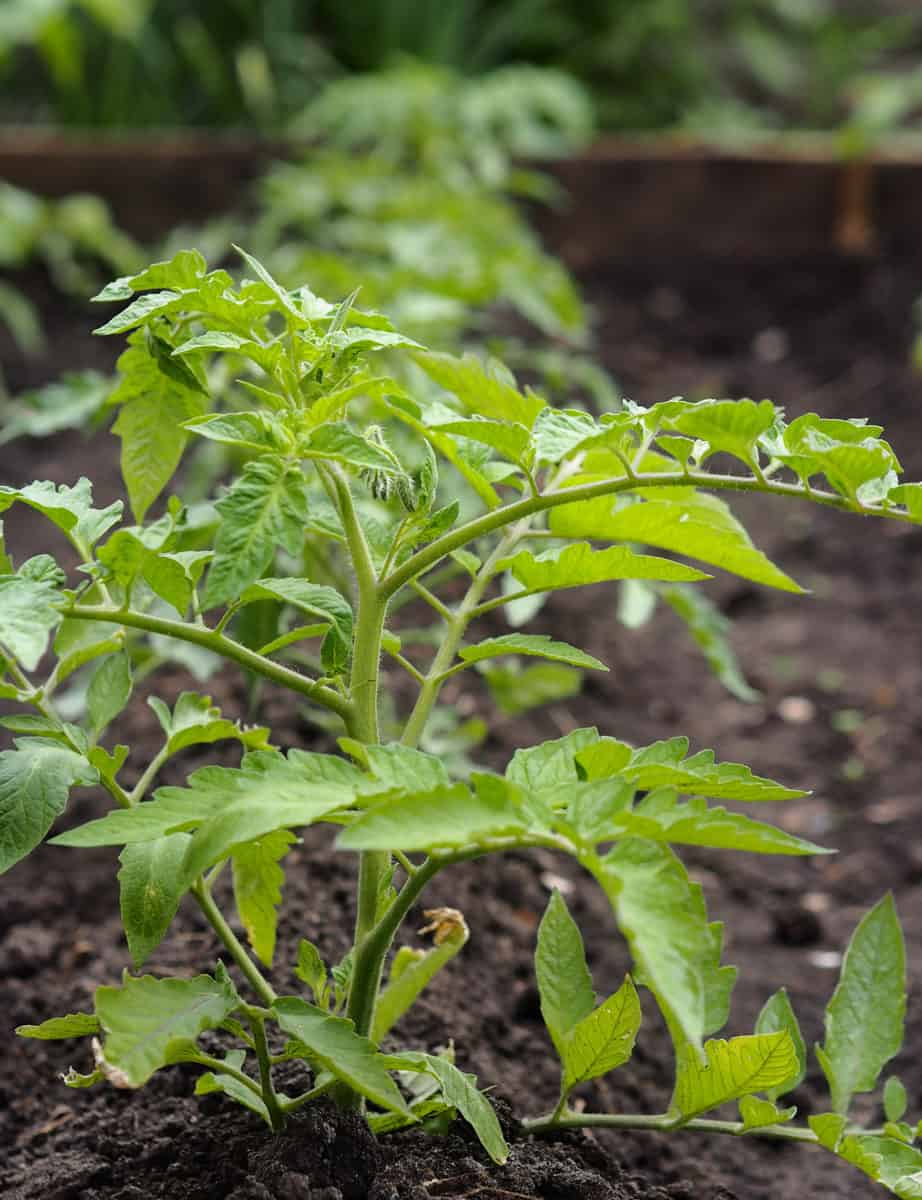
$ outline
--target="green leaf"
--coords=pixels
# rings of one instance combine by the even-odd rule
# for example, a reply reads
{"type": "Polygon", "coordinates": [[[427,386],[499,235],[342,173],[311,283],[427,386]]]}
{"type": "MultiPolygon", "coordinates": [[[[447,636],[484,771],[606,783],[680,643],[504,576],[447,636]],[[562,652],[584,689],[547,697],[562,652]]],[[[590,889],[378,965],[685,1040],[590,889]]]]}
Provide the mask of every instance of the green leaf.
{"type": "Polygon", "coordinates": [[[707,443],[707,449],[695,457],[702,462],[713,453],[724,452],[734,456],[750,466],[758,462],[757,440],[773,426],[778,412],[775,405],[766,399],[758,403],[748,399],[735,400],[706,400],[691,404],[670,420],[664,421],[661,427],[707,443]]]}
{"type": "Polygon", "coordinates": [[[323,1008],[327,1006],[327,998],[329,987],[327,968],[316,946],[306,939],[300,939],[298,949],[298,961],[293,973],[309,987],[317,1005],[323,1008]]]}
{"type": "Polygon", "coordinates": [[[493,788],[473,792],[462,783],[450,787],[380,799],[340,833],[337,842],[338,848],[353,850],[385,849],[448,851],[486,840],[523,835],[527,828],[525,816],[516,805],[507,789],[493,788]]]}
{"type": "Polygon", "coordinates": [[[185,430],[216,443],[249,449],[258,453],[283,453],[291,449],[293,444],[281,425],[272,415],[260,412],[234,412],[230,413],[209,414],[186,421],[184,425],[185,430]]]}
{"type": "Polygon", "coordinates": [[[340,745],[354,755],[374,776],[380,786],[373,790],[391,789],[421,791],[451,786],[452,781],[442,760],[434,755],[397,743],[367,746],[341,738],[340,745]]]}
{"type": "Polygon", "coordinates": [[[72,786],[90,786],[98,781],[98,772],[82,756],[52,740],[33,738],[22,738],[15,741],[15,748],[0,752],[0,873],[4,872],[34,849],[41,841],[57,817],[66,807],[69,790],[72,786]]]}
{"type": "Polygon", "coordinates": [[[166,375],[142,341],[135,341],[118,359],[119,383],[110,398],[110,404],[122,405],[112,431],[122,439],[121,470],[136,520],[141,523],[151,505],[175,474],[188,438],[182,423],[204,412],[204,399],[200,392],[166,375]]]}
{"type": "Polygon", "coordinates": [[[132,688],[132,678],[130,658],[124,650],[103,659],[94,672],[89,684],[87,695],[87,706],[91,730],[97,737],[126,706],[130,697],[132,688]]]}
{"type": "Polygon", "coordinates": [[[642,982],[652,990],[670,1025],[695,1049],[699,1048],[708,1024],[708,995],[714,985],[713,970],[714,935],[708,920],[700,886],[691,882],[683,864],[667,846],[630,837],[617,843],[601,862],[597,876],[613,908],[620,929],[628,941],[642,982]]]}
{"type": "Polygon", "coordinates": [[[0,513],[17,501],[27,504],[44,515],[59,528],[90,547],[120,519],[123,507],[122,501],[117,501],[103,509],[93,509],[92,504],[92,485],[86,477],[81,477],[74,486],[57,485],[49,481],[34,482],[21,489],[0,486],[0,513]]]}
{"type": "Polygon", "coordinates": [[[411,1069],[425,1072],[437,1080],[440,1092],[445,1102],[458,1111],[473,1129],[484,1148],[494,1162],[501,1165],[508,1160],[509,1150],[494,1110],[485,1096],[477,1087],[477,1077],[462,1072],[445,1057],[414,1052],[408,1052],[397,1056],[392,1061],[400,1063],[400,1069],[411,1069]]]}
{"type": "Polygon", "coordinates": [[[284,870],[277,864],[296,840],[295,835],[286,830],[277,830],[257,840],[237,846],[232,857],[234,895],[238,913],[254,952],[264,964],[271,967],[274,955],[277,921],[277,907],[281,902],[281,890],[285,877],[284,870]]]}
{"type": "Polygon", "coordinates": [[[56,844],[78,847],[146,842],[169,833],[198,828],[187,852],[187,865],[195,866],[214,851],[219,857],[238,843],[250,841],[278,829],[306,825],[336,808],[348,806],[361,786],[362,775],[342,759],[292,750],[286,758],[274,752],[257,752],[246,755],[240,768],[204,767],[190,775],[187,787],[160,787],[153,798],[128,810],[117,810],[55,838],[56,844]]]}
{"type": "Polygon", "coordinates": [[[195,1095],[205,1095],[217,1092],[225,1094],[263,1119],[272,1128],[272,1121],[265,1103],[258,1094],[249,1088],[238,1079],[229,1075],[209,1071],[202,1074],[195,1083],[195,1095]]]}
{"type": "Polygon", "coordinates": [[[870,1134],[852,1134],[842,1138],[836,1148],[836,1154],[857,1167],[903,1200],[917,1200],[922,1194],[922,1152],[898,1139],[870,1134]]]}
{"type": "Polygon", "coordinates": [[[115,532],[97,552],[98,559],[108,570],[113,578],[129,593],[137,578],[141,577],[157,595],[171,605],[182,616],[186,613],[205,563],[212,556],[210,551],[162,553],[149,547],[135,532],[125,529],[115,532]]]}
{"type": "Polygon", "coordinates": [[[211,697],[193,692],[182,692],[178,698],[172,711],[157,697],[148,697],[148,703],[155,713],[167,737],[166,749],[171,756],[193,745],[210,744],[220,740],[232,739],[237,740],[248,750],[268,749],[269,728],[258,726],[247,727],[223,717],[219,708],[212,705],[211,697]]]}
{"type": "Polygon", "coordinates": [[[310,322],[295,302],[294,296],[279,284],[260,261],[245,251],[241,247],[234,245],[234,250],[239,253],[246,263],[256,276],[269,290],[278,302],[278,306],[285,317],[287,322],[297,328],[305,328],[309,326],[310,322]]]}
{"type": "Polygon", "coordinates": [[[729,1040],[715,1039],[705,1043],[706,1064],[700,1063],[694,1053],[689,1050],[681,1055],[673,1102],[683,1119],[689,1119],[729,1101],[769,1089],[780,1085],[797,1070],[797,1055],[786,1031],[771,1034],[736,1037],[729,1040]]]}
{"type": "Polygon", "coordinates": [[[306,580],[293,578],[258,579],[241,596],[241,603],[246,604],[253,600],[269,598],[291,605],[300,611],[329,623],[330,630],[321,647],[322,666],[331,674],[339,673],[347,663],[352,647],[353,613],[348,601],[334,588],[310,583],[306,580]]]}
{"type": "Polygon", "coordinates": [[[95,302],[110,302],[130,299],[136,292],[152,289],[172,288],[187,289],[196,288],[204,277],[207,270],[206,261],[199,251],[194,249],[182,249],[169,260],[155,262],[135,275],[121,277],[111,282],[91,299],[95,302]]]}
{"type": "Polygon", "coordinates": [[[97,989],[95,999],[96,1014],[106,1035],[103,1050],[107,1077],[118,1086],[133,1088],[141,1087],[155,1071],[168,1063],[167,1050],[173,1038],[195,1039],[203,1030],[217,1028],[241,1003],[229,981],[200,974],[191,980],[159,979],[149,976],[126,977],[121,988],[101,987],[97,989]]]}
{"type": "Polygon", "coordinates": [[[522,463],[526,458],[531,442],[529,431],[523,425],[477,417],[471,419],[451,421],[433,427],[439,433],[465,437],[491,447],[503,458],[514,463],[522,463]]]}
{"type": "Polygon", "coordinates": [[[335,422],[320,426],[312,433],[308,442],[301,449],[305,457],[327,459],[341,462],[359,471],[373,471],[396,477],[406,476],[406,472],[397,460],[374,442],[351,429],[345,422],[335,422]]]}
{"type": "Polygon", "coordinates": [[[771,780],[754,775],[748,767],[740,764],[715,762],[713,751],[705,750],[686,758],[689,742],[683,737],[676,737],[633,750],[625,744],[606,738],[580,751],[576,760],[587,777],[593,779],[616,773],[640,790],[649,791],[663,787],[671,787],[686,795],[754,802],[777,801],[801,798],[808,793],[787,788],[771,780]],[[628,754],[627,763],[623,758],[626,750],[628,754]]]}
{"type": "Polygon", "coordinates": [[[767,1034],[782,1031],[787,1033],[794,1048],[798,1064],[796,1072],[788,1079],[776,1086],[765,1090],[766,1096],[772,1101],[798,1087],[806,1076],[806,1049],[799,1025],[790,1003],[786,990],[782,987],[770,997],[763,1007],[758,1016],[755,1027],[755,1034],[767,1034]]]}
{"type": "Polygon", "coordinates": [[[531,591],[544,591],[583,586],[612,580],[635,579],[651,579],[669,581],[693,581],[711,578],[704,573],[668,559],[638,554],[627,547],[618,546],[596,551],[585,541],[537,555],[525,550],[497,564],[497,573],[509,569],[517,581],[531,591]]]}
{"type": "Polygon", "coordinates": [[[580,1021],[564,1038],[562,1054],[564,1073],[562,1091],[567,1094],[578,1085],[606,1074],[629,1060],[633,1051],[635,1037],[641,1022],[640,1002],[634,985],[629,975],[620,989],[580,1021]]]}
{"type": "Polygon", "coordinates": [[[796,1107],[789,1107],[785,1109],[780,1109],[771,1101],[749,1095],[741,1098],[739,1103],[740,1113],[743,1124],[743,1133],[773,1125],[787,1122],[795,1116],[797,1111],[796,1107]]]}
{"type": "Polygon", "coordinates": [[[302,1044],[311,1060],[383,1109],[409,1116],[409,1110],[384,1065],[372,1042],[356,1033],[350,1020],[330,1016],[324,1011],[296,997],[282,997],[272,1005],[282,1030],[302,1044]]]}
{"type": "Polygon", "coordinates": [[[60,595],[52,584],[12,575],[0,577],[0,649],[19,661],[26,670],[34,670],[45,653],[51,631],[62,621],[61,612],[54,606],[60,595]]]}
{"type": "Polygon", "coordinates": [[[94,335],[109,336],[126,332],[139,325],[145,324],[152,316],[165,314],[175,309],[182,298],[180,293],[168,290],[149,292],[136,298],[125,308],[114,316],[107,322],[93,330],[94,335]]]}
{"type": "Polygon", "coordinates": [[[908,1104],[908,1096],[905,1086],[897,1076],[890,1076],[887,1080],[884,1088],[883,1099],[885,1116],[888,1122],[899,1122],[905,1114],[908,1104]]]}
{"type": "Polygon", "coordinates": [[[728,637],[731,624],[709,597],[699,589],[677,585],[660,588],[657,592],[683,622],[692,638],[703,654],[710,668],[731,695],[744,702],[751,703],[759,699],[761,694],[750,686],[745,678],[728,637]]]}
{"type": "Polygon", "coordinates": [[[119,857],[121,867],[118,873],[121,915],[134,967],[139,969],[164,937],[177,911],[181,899],[187,889],[182,868],[190,837],[183,832],[125,846],[119,857]]]}
{"type": "Polygon", "coordinates": [[[596,998],[585,956],[582,936],[560,893],[555,888],[539,926],[535,958],[535,966],[543,1020],[562,1059],[567,1035],[592,1012],[596,998]]]}
{"type": "Polygon", "coordinates": [[[87,1036],[100,1032],[100,1022],[95,1014],[77,1013],[61,1017],[51,1018],[37,1025],[20,1025],[14,1031],[18,1036],[46,1040],[56,1040],[87,1036]]]}
{"type": "Polygon", "coordinates": [[[540,411],[535,421],[533,433],[536,457],[539,462],[558,463],[575,449],[588,437],[598,430],[594,419],[588,414],[579,410],[546,407],[540,411]]]}
{"type": "Polygon", "coordinates": [[[486,668],[483,672],[483,677],[498,708],[506,715],[516,715],[542,705],[569,698],[580,693],[582,674],[578,670],[550,662],[546,662],[523,668],[517,664],[486,668]]]}
{"type": "Polygon", "coordinates": [[[833,1108],[837,1113],[846,1114],[853,1094],[872,1090],[883,1067],[898,1051],[902,1043],[906,1000],[905,951],[902,933],[892,897],[889,893],[862,918],[847,948],[836,989],[826,1009],[824,1045],[817,1048],[817,1055],[830,1087],[833,1108]]]}
{"type": "Polygon", "coordinates": [[[506,655],[520,655],[540,657],[577,667],[608,671],[608,667],[599,660],[579,649],[562,642],[553,640],[547,635],[535,635],[514,633],[486,639],[478,644],[460,649],[458,655],[463,662],[472,663],[506,655]]]}
{"type": "Polygon", "coordinates": [[[300,470],[278,459],[262,458],[246,464],[243,472],[216,506],[221,516],[215,543],[216,554],[208,575],[203,603],[205,609],[233,600],[262,575],[280,545],[293,556],[300,551],[307,521],[308,503],[305,479],[300,470]]]}
{"type": "Polygon", "coordinates": [[[771,825],[757,821],[719,806],[709,808],[703,797],[696,797],[686,803],[680,803],[674,790],[666,788],[651,792],[632,809],[626,808],[615,814],[602,840],[627,835],[680,844],[706,846],[766,854],[799,855],[822,854],[833,852],[771,825]]]}
{"type": "Polygon", "coordinates": [[[495,362],[483,363],[470,353],[460,359],[449,355],[430,352],[413,355],[414,360],[437,384],[457,397],[468,412],[482,417],[523,426],[527,429],[531,429],[538,414],[547,407],[545,401],[531,392],[523,394],[518,391],[505,368],[495,362]]]}
{"type": "Polygon", "coordinates": [[[817,1136],[821,1144],[826,1148],[834,1151],[839,1143],[847,1123],[845,1118],[841,1114],[826,1113],[808,1116],[808,1124],[810,1128],[817,1136]]]}
{"type": "MultiPolygon", "coordinates": [[[[746,531],[721,499],[693,489],[679,487],[667,489],[644,488],[643,498],[606,496],[556,507],[550,511],[549,524],[553,532],[567,538],[587,537],[598,540],[640,542],[698,559],[755,582],[799,594],[804,590],[754,547],[746,531]]],[[[594,477],[581,476],[571,481],[571,485],[591,481],[594,477]]]]}

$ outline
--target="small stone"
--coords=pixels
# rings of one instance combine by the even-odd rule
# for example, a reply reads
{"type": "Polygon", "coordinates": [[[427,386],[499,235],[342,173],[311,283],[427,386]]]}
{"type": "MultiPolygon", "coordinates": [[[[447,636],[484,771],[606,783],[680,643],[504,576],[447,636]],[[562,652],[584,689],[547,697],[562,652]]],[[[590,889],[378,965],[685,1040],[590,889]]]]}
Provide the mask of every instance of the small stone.
{"type": "Polygon", "coordinates": [[[778,714],[785,723],[796,724],[806,724],[813,720],[815,715],[815,706],[812,701],[805,697],[797,696],[788,696],[780,701],[777,708],[778,714]]]}
{"type": "Polygon", "coordinates": [[[765,363],[777,363],[787,357],[790,348],[788,335],[782,329],[775,327],[768,327],[760,332],[753,340],[752,347],[755,357],[765,363]]]}

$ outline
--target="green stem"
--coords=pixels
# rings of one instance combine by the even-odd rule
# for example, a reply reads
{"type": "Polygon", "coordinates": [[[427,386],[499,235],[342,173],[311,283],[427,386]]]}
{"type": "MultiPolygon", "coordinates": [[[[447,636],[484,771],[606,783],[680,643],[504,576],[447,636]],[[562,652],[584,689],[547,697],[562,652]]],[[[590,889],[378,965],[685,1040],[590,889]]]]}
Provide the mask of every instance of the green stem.
{"type": "MultiPolygon", "coordinates": [[[[743,1123],[696,1117],[679,1125],[672,1115],[565,1113],[559,1115],[555,1112],[541,1117],[524,1119],[522,1123],[524,1131],[533,1134],[548,1133],[563,1129],[596,1128],[613,1128],[634,1130],[673,1131],[679,1128],[705,1132],[741,1136],[744,1131],[743,1123]]],[[[750,1130],[745,1135],[818,1144],[819,1139],[810,1129],[776,1124],[750,1130]]]]}
{"type": "Polygon", "coordinates": [[[455,858],[428,859],[420,865],[408,879],[390,907],[377,923],[370,928],[361,942],[356,943],[354,965],[347,1011],[347,1015],[354,1023],[357,1032],[368,1036],[373,1025],[384,959],[401,924],[420,894],[437,872],[455,858]]]}
{"type": "Polygon", "coordinates": [[[170,758],[170,752],[167,744],[156,754],[147,767],[128,796],[129,805],[133,807],[143,800],[148,788],[165,762],[170,758]]]}
{"type": "Polygon", "coordinates": [[[257,1083],[244,1072],[221,1060],[196,1050],[195,1055],[180,1061],[185,1061],[209,1068],[215,1073],[230,1076],[242,1084],[259,1097],[263,1098],[261,1089],[257,1083]]]}
{"type": "MultiPolygon", "coordinates": [[[[509,528],[479,569],[455,613],[449,613],[443,638],[438,650],[432,661],[402,734],[401,743],[414,748],[418,743],[437,700],[443,683],[454,671],[452,664],[467,628],[476,615],[484,592],[495,573],[497,564],[510,553],[518,541],[527,533],[530,519],[528,515],[509,528]]],[[[456,669],[464,669],[466,663],[456,669]]]]}
{"type": "Polygon", "coordinates": [[[331,689],[251,650],[239,643],[211,629],[155,616],[129,609],[72,604],[63,615],[76,619],[93,620],[135,628],[196,644],[298,694],[303,695],[337,713],[348,723],[352,707],[349,701],[331,689]]]}
{"type": "Polygon", "coordinates": [[[859,504],[839,495],[808,489],[804,486],[767,479],[761,481],[751,476],[716,476],[698,470],[660,474],[635,474],[578,485],[556,492],[546,492],[536,497],[530,497],[491,511],[445,534],[418,551],[379,584],[381,595],[389,597],[417,576],[430,569],[452,552],[509,524],[559,506],[646,487],[700,487],[708,489],[763,493],[802,499],[841,510],[894,519],[905,519],[905,514],[895,509],[859,504]]]}
{"type": "Polygon", "coordinates": [[[271,1008],[277,997],[274,990],[256,966],[218,908],[210,892],[200,878],[190,889],[204,915],[231,956],[263,1003],[271,1008]]]}
{"type": "Polygon", "coordinates": [[[248,1008],[245,1013],[254,1038],[254,1047],[259,1067],[261,1084],[261,1095],[269,1114],[272,1129],[277,1132],[283,1128],[285,1118],[272,1082],[270,1054],[266,1037],[264,1017],[248,1008]]]}
{"type": "Polygon", "coordinates": [[[279,1100],[279,1106],[282,1112],[287,1115],[328,1092],[335,1086],[335,1080],[329,1079],[299,1096],[288,1100],[279,1100]]]}

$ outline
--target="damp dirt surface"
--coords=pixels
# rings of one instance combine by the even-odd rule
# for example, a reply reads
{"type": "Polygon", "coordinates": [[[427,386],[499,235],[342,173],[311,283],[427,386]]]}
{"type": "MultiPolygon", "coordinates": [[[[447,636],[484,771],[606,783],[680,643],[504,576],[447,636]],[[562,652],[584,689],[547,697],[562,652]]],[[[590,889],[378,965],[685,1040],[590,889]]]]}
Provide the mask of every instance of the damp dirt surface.
{"type": "MultiPolygon", "coordinates": [[[[544,1111],[555,1102],[556,1066],[541,1023],[531,959],[537,925],[552,886],[561,887],[583,931],[598,991],[617,988],[630,963],[603,896],[568,863],[546,852],[514,853],[449,870],[436,880],[424,902],[462,908],[472,929],[471,941],[395,1031],[392,1043],[432,1050],[453,1039],[458,1063],[491,1089],[513,1149],[505,1167],[491,1165],[462,1121],[441,1139],[410,1131],[373,1142],[357,1120],[322,1105],[304,1113],[277,1139],[222,1097],[193,1098],[194,1069],[162,1070],[142,1092],[65,1089],[57,1076],[69,1066],[89,1070],[87,1043],[19,1041],[13,1026],[91,1007],[96,986],[116,983],[129,961],[119,930],[115,850],[73,851],[46,845],[6,875],[0,891],[0,1195],[15,1200],[424,1200],[428,1197],[569,1200],[862,1200],[884,1190],[817,1149],[699,1134],[599,1133],[532,1142],[519,1136],[515,1117],[544,1111]]],[[[635,632],[620,625],[609,593],[556,596],[536,619],[535,629],[572,640],[610,664],[610,673],[589,678],[580,696],[518,718],[492,717],[484,757],[499,768],[517,747],[587,724],[639,744],[674,735],[812,792],[810,798],[755,813],[839,852],[811,860],[699,851],[683,855],[704,889],[712,917],[725,922],[725,960],[740,967],[728,1033],[748,1033],[763,1002],[785,984],[809,1045],[821,1039],[823,1010],[835,982],[842,949],[862,912],[891,888],[906,927],[911,979],[906,1046],[893,1065],[908,1087],[911,1119],[922,1116],[922,849],[918,819],[922,750],[922,530],[747,497],[733,503],[758,543],[812,593],[802,598],[770,592],[729,577],[705,586],[733,623],[732,641],[760,700],[746,705],[724,692],[668,612],[635,632]]],[[[596,311],[598,351],[629,397],[646,404],[671,396],[769,396],[796,413],[867,417],[886,426],[911,478],[922,478],[922,379],[909,366],[914,301],[922,289],[922,263],[826,259],[753,266],[741,261],[636,266],[583,280],[596,311]]],[[[326,833],[310,830],[290,855],[273,984],[282,992],[297,989],[292,969],[298,937],[307,936],[333,961],[345,951],[352,918],[352,858],[331,854],[326,833]]],[[[649,1003],[632,1062],[581,1091],[580,1101],[594,1111],[660,1112],[668,1105],[672,1062],[661,1021],[649,1003]]],[[[70,434],[0,448],[3,482],[96,475],[102,501],[119,490],[114,440],[70,434]]],[[[74,365],[107,366],[116,347],[82,336],[94,315],[71,307],[52,313],[51,357],[27,365],[5,341],[0,348],[7,382],[17,389],[74,365]]],[[[210,967],[218,949],[198,910],[187,903],[145,970],[191,974],[210,967]]],[[[266,691],[260,713],[282,747],[327,745],[288,698],[266,691]]],[[[133,743],[135,770],[157,747],[157,728],[141,688],[118,738],[133,743]]],[[[16,511],[6,520],[11,544],[19,555],[51,548],[54,531],[16,511]]],[[[230,716],[247,713],[242,681],[228,672],[206,687],[230,716]]],[[[802,1118],[825,1107],[823,1080],[815,1064],[793,1097],[802,1118]]],[[[74,824],[104,811],[103,796],[79,790],[66,819],[74,824]]],[[[150,682],[167,699],[196,684],[175,667],[150,682]]],[[[881,1115],[874,1097],[857,1097],[854,1115],[877,1124],[881,1115]]],[[[465,681],[461,704],[488,714],[475,682],[465,681]]],[[[420,913],[406,924],[406,940],[419,946],[420,913]]],[[[201,753],[179,764],[184,771],[207,760],[201,753]]]]}

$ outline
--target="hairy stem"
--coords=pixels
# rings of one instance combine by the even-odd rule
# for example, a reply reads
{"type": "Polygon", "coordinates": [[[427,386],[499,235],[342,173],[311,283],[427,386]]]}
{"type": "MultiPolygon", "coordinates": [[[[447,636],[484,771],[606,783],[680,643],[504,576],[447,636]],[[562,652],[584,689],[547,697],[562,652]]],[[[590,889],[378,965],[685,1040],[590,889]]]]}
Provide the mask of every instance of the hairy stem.
{"type": "Polygon", "coordinates": [[[298,694],[305,696],[338,714],[348,723],[352,707],[349,701],[332,689],[293,670],[262,656],[230,638],[211,629],[155,616],[129,609],[74,604],[65,610],[64,616],[76,619],[99,621],[138,629],[198,645],[298,694]]]}
{"type": "Polygon", "coordinates": [[[263,1004],[271,1006],[277,998],[274,990],[259,970],[242,944],[236,936],[217,906],[209,890],[200,877],[190,889],[204,915],[231,956],[259,997],[263,1004]]]}

